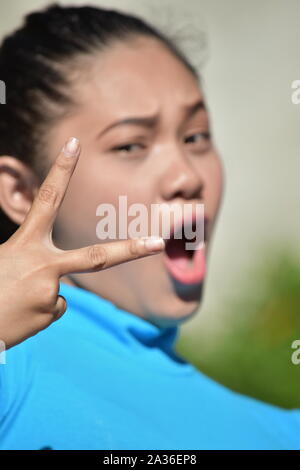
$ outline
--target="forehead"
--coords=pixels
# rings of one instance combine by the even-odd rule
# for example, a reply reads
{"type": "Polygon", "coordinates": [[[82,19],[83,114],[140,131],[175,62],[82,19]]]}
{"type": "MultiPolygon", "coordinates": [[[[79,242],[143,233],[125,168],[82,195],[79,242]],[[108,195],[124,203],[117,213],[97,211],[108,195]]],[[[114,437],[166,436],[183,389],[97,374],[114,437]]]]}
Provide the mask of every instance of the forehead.
{"type": "Polygon", "coordinates": [[[106,50],[89,57],[83,74],[77,83],[78,88],[77,99],[83,107],[88,107],[90,112],[94,110],[105,112],[107,117],[122,113],[135,112],[153,113],[164,107],[181,110],[180,108],[201,98],[202,94],[197,80],[184,64],[171,53],[160,41],[150,38],[136,38],[124,43],[117,42],[106,50]]]}

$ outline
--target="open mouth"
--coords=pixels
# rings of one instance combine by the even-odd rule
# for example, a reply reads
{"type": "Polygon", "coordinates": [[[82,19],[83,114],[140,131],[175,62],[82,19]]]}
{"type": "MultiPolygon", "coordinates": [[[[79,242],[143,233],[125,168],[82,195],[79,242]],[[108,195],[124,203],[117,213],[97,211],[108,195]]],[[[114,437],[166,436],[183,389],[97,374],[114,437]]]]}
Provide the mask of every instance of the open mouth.
{"type": "MultiPolygon", "coordinates": [[[[180,235],[175,238],[175,233],[178,234],[178,229],[172,233],[170,239],[166,240],[166,246],[164,256],[165,265],[170,275],[183,284],[190,284],[202,282],[205,276],[206,268],[205,251],[206,233],[207,223],[204,224],[204,244],[198,244],[198,249],[196,243],[196,235],[192,238],[186,238],[184,231],[184,223],[179,229],[179,233],[180,235]],[[192,244],[193,248],[191,249],[187,249],[187,244],[192,244]]],[[[194,220],[189,224],[193,232],[196,232],[196,221],[194,220]]]]}

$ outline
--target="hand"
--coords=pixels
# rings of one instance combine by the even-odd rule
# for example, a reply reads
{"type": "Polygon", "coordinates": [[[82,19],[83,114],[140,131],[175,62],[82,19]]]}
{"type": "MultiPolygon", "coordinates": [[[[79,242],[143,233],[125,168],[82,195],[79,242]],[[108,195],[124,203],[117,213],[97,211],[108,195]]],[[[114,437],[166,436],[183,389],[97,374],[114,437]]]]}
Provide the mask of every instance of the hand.
{"type": "Polygon", "coordinates": [[[78,273],[99,271],[121,263],[151,255],[162,251],[165,245],[163,239],[142,238],[88,246],[79,249],[66,251],[57,248],[52,241],[52,229],[59,208],[62,202],[72,175],[77,163],[80,152],[79,142],[73,138],[68,141],[51,167],[47,176],[40,187],[29,211],[24,221],[15,232],[0,248],[0,340],[4,341],[6,350],[15,345],[36,334],[50,325],[65,313],[67,306],[65,298],[58,295],[59,289],[59,278],[69,273],[78,273]]]}

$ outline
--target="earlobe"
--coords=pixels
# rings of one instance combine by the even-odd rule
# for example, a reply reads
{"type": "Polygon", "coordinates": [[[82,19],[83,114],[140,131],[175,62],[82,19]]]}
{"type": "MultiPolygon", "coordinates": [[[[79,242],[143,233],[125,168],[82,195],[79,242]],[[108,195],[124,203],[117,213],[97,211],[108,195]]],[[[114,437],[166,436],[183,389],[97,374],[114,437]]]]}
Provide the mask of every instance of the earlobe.
{"type": "Polygon", "coordinates": [[[7,156],[0,156],[0,204],[1,208],[12,221],[18,225],[22,224],[32,204],[36,190],[35,178],[32,170],[15,157],[7,156]]]}

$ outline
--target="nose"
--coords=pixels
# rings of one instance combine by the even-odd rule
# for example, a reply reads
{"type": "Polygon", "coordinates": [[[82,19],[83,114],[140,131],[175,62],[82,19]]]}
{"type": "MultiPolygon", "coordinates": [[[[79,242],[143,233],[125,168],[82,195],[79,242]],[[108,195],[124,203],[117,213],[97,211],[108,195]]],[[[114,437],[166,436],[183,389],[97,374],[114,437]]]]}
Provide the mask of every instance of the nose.
{"type": "Polygon", "coordinates": [[[165,169],[160,181],[160,191],[162,198],[168,201],[175,198],[192,199],[192,198],[199,199],[203,199],[204,181],[198,166],[197,170],[196,170],[189,159],[184,152],[178,149],[172,152],[172,157],[169,164],[165,169]]]}

